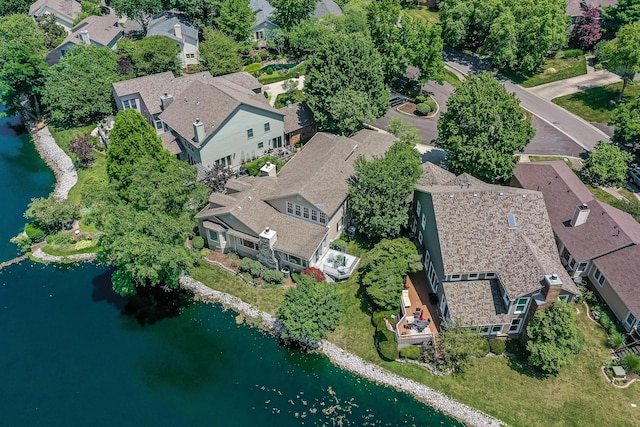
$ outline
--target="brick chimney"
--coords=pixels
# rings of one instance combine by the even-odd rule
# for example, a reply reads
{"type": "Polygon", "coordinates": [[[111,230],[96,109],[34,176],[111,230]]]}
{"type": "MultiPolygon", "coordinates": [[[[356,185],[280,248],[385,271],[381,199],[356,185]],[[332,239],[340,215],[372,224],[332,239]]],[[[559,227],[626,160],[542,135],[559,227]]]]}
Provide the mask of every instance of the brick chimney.
{"type": "Polygon", "coordinates": [[[542,295],[546,298],[545,299],[544,303],[538,306],[538,310],[546,309],[548,307],[555,301],[556,301],[562,289],[562,282],[556,274],[549,274],[551,275],[546,275],[544,280],[545,284],[541,291],[542,295]]]}
{"type": "Polygon", "coordinates": [[[580,204],[582,205],[577,206],[571,221],[570,224],[572,227],[576,227],[585,223],[589,215],[590,211],[589,207],[585,204],[580,204]]]}

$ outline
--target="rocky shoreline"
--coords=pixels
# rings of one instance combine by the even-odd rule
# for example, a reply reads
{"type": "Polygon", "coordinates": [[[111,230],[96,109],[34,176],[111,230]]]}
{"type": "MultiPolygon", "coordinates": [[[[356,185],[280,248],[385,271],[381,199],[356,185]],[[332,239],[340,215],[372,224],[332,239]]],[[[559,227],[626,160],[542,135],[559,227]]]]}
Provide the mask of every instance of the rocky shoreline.
{"type": "Polygon", "coordinates": [[[45,162],[53,171],[56,177],[56,184],[54,192],[54,196],[60,199],[67,199],[70,189],[77,183],[78,179],[77,171],[71,159],[56,143],[47,126],[37,131],[32,127],[31,135],[35,146],[41,157],[45,162]]]}
{"type": "MultiPolygon", "coordinates": [[[[378,366],[367,362],[357,356],[350,353],[327,341],[321,341],[319,350],[329,358],[333,364],[377,383],[388,386],[407,393],[430,406],[468,425],[483,427],[504,426],[505,424],[499,420],[448,397],[443,394],[415,381],[400,376],[390,372],[378,366]]],[[[181,276],[180,283],[182,287],[193,292],[196,300],[203,302],[222,305],[240,313],[256,322],[261,326],[272,331],[277,331],[279,325],[273,315],[263,312],[234,296],[210,288],[198,281],[188,276],[181,276]]]]}

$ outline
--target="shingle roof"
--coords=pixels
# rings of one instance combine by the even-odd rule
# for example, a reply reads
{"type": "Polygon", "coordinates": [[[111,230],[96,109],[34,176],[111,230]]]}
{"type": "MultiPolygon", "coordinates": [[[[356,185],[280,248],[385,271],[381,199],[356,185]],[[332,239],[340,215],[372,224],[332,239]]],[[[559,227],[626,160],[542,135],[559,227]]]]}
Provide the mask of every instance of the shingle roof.
{"type": "Polygon", "coordinates": [[[313,114],[305,101],[299,103],[293,104],[289,107],[278,110],[285,114],[284,121],[284,131],[286,134],[313,124],[314,122],[313,114]]]}
{"type": "MultiPolygon", "coordinates": [[[[346,180],[353,172],[354,154],[345,160],[357,140],[359,148],[356,152],[367,156],[380,155],[386,151],[392,143],[393,137],[387,134],[377,134],[371,131],[365,130],[350,138],[321,133],[316,134],[305,146],[306,147],[283,167],[276,177],[252,177],[229,181],[227,187],[235,191],[224,195],[215,192],[210,198],[211,204],[195,216],[200,219],[212,219],[216,216],[220,221],[224,221],[225,216],[231,216],[251,229],[256,236],[267,227],[277,232],[277,240],[274,249],[309,259],[312,256],[328,232],[325,226],[281,213],[267,202],[287,194],[300,194],[304,197],[318,201],[317,205],[328,206],[342,203],[346,197],[348,186],[346,180]],[[328,201],[321,204],[321,197],[328,197],[328,201]]],[[[329,211],[331,215],[338,206],[329,211]]]]}
{"type": "Polygon", "coordinates": [[[172,154],[176,155],[182,153],[182,150],[177,141],[175,136],[170,132],[166,132],[162,134],[161,133],[160,138],[161,138],[163,147],[167,150],[172,154]]]}
{"type": "Polygon", "coordinates": [[[560,161],[546,162],[520,163],[514,171],[514,176],[522,187],[542,191],[552,227],[559,239],[577,261],[586,261],[635,243],[640,245],[640,225],[628,214],[595,199],[593,195],[564,162],[560,161]],[[570,222],[577,207],[582,204],[586,204],[590,211],[585,223],[576,227],[571,227],[570,222]]]}
{"type": "Polygon", "coordinates": [[[180,24],[183,36],[187,36],[198,41],[198,29],[181,15],[168,12],[163,12],[152,17],[148,25],[147,36],[158,35],[165,36],[171,38],[172,40],[182,42],[183,40],[176,37],[174,26],[176,24],[180,24]]]}
{"type": "Polygon", "coordinates": [[[332,0],[319,0],[316,4],[313,14],[316,18],[321,18],[326,15],[330,15],[339,16],[343,15],[342,10],[339,5],[332,0]]]}
{"type": "Polygon", "coordinates": [[[55,12],[55,15],[65,19],[67,21],[72,22],[81,11],[81,3],[74,0],[38,0],[31,5],[29,9],[29,16],[39,16],[43,11],[47,7],[55,12]]]}
{"type": "Polygon", "coordinates": [[[122,37],[124,30],[118,26],[118,18],[114,15],[105,15],[103,16],[89,16],[73,27],[70,33],[61,44],[72,43],[77,45],[82,43],[81,32],[86,30],[92,42],[105,46],[122,37]]]}
{"type": "Polygon", "coordinates": [[[594,260],[594,263],[608,281],[610,285],[628,308],[632,312],[636,318],[640,318],[640,286],[639,282],[640,272],[640,246],[634,245],[601,257],[594,260]]]}
{"type": "Polygon", "coordinates": [[[476,281],[444,282],[443,287],[451,317],[459,321],[464,325],[492,325],[509,323],[509,317],[501,296],[501,291],[496,281],[482,280],[476,281]]]}
{"type": "Polygon", "coordinates": [[[269,21],[272,16],[275,9],[270,4],[267,0],[250,0],[249,4],[250,8],[254,11],[256,19],[256,23],[260,24],[266,21],[269,21]]]}
{"type": "MultiPolygon", "coordinates": [[[[567,11],[567,15],[574,17],[581,16],[583,11],[580,4],[583,0],[568,0],[567,11]]],[[[617,0],[587,0],[586,3],[590,5],[604,7],[617,5],[617,0]]]]}
{"type": "Polygon", "coordinates": [[[311,140],[314,144],[307,143],[302,150],[303,155],[298,155],[291,159],[278,175],[279,189],[268,199],[274,199],[291,195],[299,195],[322,211],[331,216],[344,201],[348,192],[349,180],[355,172],[353,164],[358,156],[363,155],[368,158],[382,155],[386,152],[396,139],[393,135],[366,130],[362,130],[350,138],[324,133],[318,133],[311,140]]]}
{"type": "Polygon", "coordinates": [[[445,275],[491,272],[497,272],[501,282],[511,299],[541,289],[545,274],[558,274],[563,283],[563,289],[574,292],[575,288],[560,262],[542,193],[534,191],[487,184],[467,175],[461,175],[444,184],[418,185],[416,190],[431,193],[445,275]],[[515,216],[516,226],[511,229],[507,219],[508,213],[515,216]]]}

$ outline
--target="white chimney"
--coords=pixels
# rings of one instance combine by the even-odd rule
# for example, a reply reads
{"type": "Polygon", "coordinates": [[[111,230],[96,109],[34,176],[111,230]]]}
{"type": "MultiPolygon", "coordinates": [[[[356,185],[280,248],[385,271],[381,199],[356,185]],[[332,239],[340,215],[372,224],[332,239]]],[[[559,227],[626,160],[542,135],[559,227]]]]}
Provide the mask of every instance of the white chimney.
{"type": "Polygon", "coordinates": [[[178,23],[177,22],[174,26],[174,29],[175,37],[182,40],[183,38],[181,27],[182,26],[178,23]]]}
{"type": "Polygon", "coordinates": [[[276,165],[269,162],[268,162],[260,169],[261,175],[262,176],[276,176],[276,169],[277,171],[276,165]]]}
{"type": "Polygon", "coordinates": [[[589,207],[585,204],[578,205],[571,220],[570,224],[572,227],[576,227],[585,223],[589,215],[590,211],[589,207]]]}
{"type": "Polygon", "coordinates": [[[90,38],[89,34],[87,30],[82,30],[81,33],[80,32],[82,42],[86,44],[90,44],[91,41],[90,38]]]}
{"type": "Polygon", "coordinates": [[[203,141],[206,135],[205,134],[204,123],[199,120],[199,118],[198,117],[194,123],[193,122],[194,136],[194,140],[199,143],[203,141]]]}
{"type": "Polygon", "coordinates": [[[171,95],[167,93],[166,93],[160,97],[161,99],[161,109],[164,111],[173,101],[173,95],[171,95]]]}
{"type": "Polygon", "coordinates": [[[268,242],[269,247],[271,248],[277,239],[277,235],[276,231],[272,230],[268,227],[266,227],[263,232],[259,235],[260,240],[264,240],[268,242]]]}

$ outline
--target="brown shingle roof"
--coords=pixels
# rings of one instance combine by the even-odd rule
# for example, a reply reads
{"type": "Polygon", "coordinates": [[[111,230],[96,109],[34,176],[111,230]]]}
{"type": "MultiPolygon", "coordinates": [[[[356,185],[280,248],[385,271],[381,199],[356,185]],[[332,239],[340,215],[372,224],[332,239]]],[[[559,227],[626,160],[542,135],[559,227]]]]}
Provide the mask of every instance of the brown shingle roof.
{"type": "Polygon", "coordinates": [[[55,12],[55,15],[65,19],[66,21],[71,22],[74,20],[81,11],[81,3],[74,0],[38,0],[29,7],[29,16],[39,16],[46,6],[55,12]]]}
{"type": "Polygon", "coordinates": [[[503,303],[499,286],[495,280],[481,280],[477,281],[444,282],[443,287],[451,317],[465,325],[487,325],[504,324],[509,323],[509,317],[503,303]]]}
{"type": "Polygon", "coordinates": [[[306,102],[302,102],[293,104],[289,107],[278,110],[285,115],[284,120],[284,132],[287,134],[313,124],[314,122],[313,114],[306,102]]]}
{"type": "Polygon", "coordinates": [[[61,44],[62,45],[69,42],[77,45],[82,43],[81,32],[86,30],[92,42],[98,43],[102,46],[106,46],[121,37],[124,31],[118,24],[118,18],[114,15],[106,15],[102,16],[89,16],[73,27],[70,33],[61,44]]]}
{"type": "MultiPolygon", "coordinates": [[[[567,15],[574,17],[581,16],[583,11],[580,4],[583,0],[568,0],[567,9],[567,15]]],[[[598,6],[603,7],[614,6],[618,4],[617,0],[587,0],[586,3],[593,6],[598,6]]]]}
{"type": "Polygon", "coordinates": [[[167,150],[172,154],[176,155],[182,153],[182,150],[176,140],[176,138],[173,134],[169,132],[164,133],[160,135],[163,147],[167,150]]]}
{"type": "Polygon", "coordinates": [[[635,243],[640,243],[640,225],[630,215],[597,200],[593,195],[563,161],[546,162],[520,163],[514,171],[514,176],[522,187],[542,191],[553,230],[575,259],[579,261],[586,261],[635,243]],[[590,212],[585,223],[576,227],[571,227],[570,222],[577,207],[582,204],[589,206],[590,212]]]}
{"type": "Polygon", "coordinates": [[[636,318],[640,318],[640,246],[634,245],[601,257],[594,260],[594,263],[608,281],[611,286],[636,318]]]}

